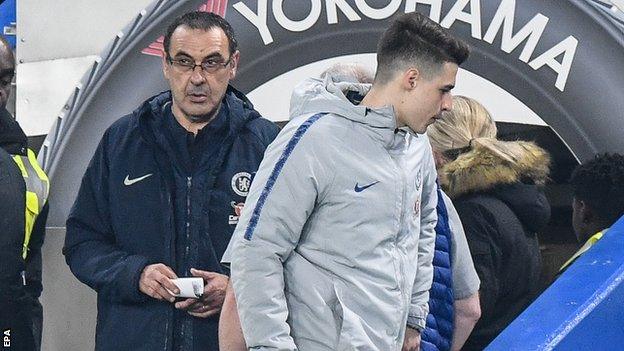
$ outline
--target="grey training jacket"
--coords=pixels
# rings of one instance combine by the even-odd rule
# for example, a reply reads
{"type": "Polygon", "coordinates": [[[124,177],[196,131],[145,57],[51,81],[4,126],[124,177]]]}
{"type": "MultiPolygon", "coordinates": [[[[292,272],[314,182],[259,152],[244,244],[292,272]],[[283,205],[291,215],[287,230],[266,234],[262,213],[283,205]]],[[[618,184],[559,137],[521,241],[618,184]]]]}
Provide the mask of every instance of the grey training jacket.
{"type": "MultiPolygon", "coordinates": [[[[351,104],[341,92],[348,86],[311,78],[296,88],[291,101],[291,121],[268,148],[254,180],[238,225],[222,261],[231,263],[231,273],[243,331],[248,347],[254,350],[298,350],[307,351],[338,350],[401,350],[407,321],[424,326],[428,308],[428,291],[431,285],[437,202],[435,166],[427,137],[397,129],[392,107],[373,109],[351,104]]],[[[366,90],[364,86],[350,85],[350,89],[366,90]]]]}

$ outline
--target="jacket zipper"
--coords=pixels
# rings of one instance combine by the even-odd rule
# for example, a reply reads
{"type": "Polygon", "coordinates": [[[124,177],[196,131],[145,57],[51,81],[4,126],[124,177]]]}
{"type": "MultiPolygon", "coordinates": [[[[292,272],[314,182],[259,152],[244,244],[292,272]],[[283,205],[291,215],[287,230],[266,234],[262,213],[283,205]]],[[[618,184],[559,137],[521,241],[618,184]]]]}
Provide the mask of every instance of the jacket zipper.
{"type": "Polygon", "coordinates": [[[168,350],[169,348],[169,321],[171,317],[172,319],[171,313],[171,308],[169,308],[169,318],[167,318],[165,325],[165,335],[164,350],[168,350]]]}
{"type": "MultiPolygon", "coordinates": [[[[407,301],[404,272],[404,263],[403,256],[399,247],[399,239],[407,224],[405,221],[405,204],[407,196],[407,189],[405,169],[401,163],[401,158],[399,154],[398,160],[394,158],[391,156],[397,167],[400,178],[401,193],[399,225],[399,230],[395,238],[395,248],[398,261],[399,271],[398,282],[402,305],[407,307],[407,312],[409,315],[409,301],[407,301]]],[[[401,344],[400,340],[396,340],[398,346],[401,344]]]]}
{"type": "Polygon", "coordinates": [[[190,244],[189,246],[190,238],[190,231],[191,209],[191,197],[192,177],[188,175],[187,180],[187,188],[186,217],[186,232],[185,253],[185,257],[187,261],[189,258],[189,254],[190,244]]]}
{"type": "Polygon", "coordinates": [[[407,187],[406,184],[406,178],[405,171],[398,160],[397,163],[401,179],[401,203],[400,201],[401,209],[399,221],[399,231],[395,239],[395,246],[399,260],[400,283],[401,295],[403,295],[405,290],[404,281],[404,275],[402,274],[404,271],[402,256],[401,251],[399,247],[399,238],[404,230],[406,225],[405,220],[405,204],[407,195],[406,194],[407,187]]]}
{"type": "MultiPolygon", "coordinates": [[[[168,350],[170,348],[169,345],[170,340],[174,337],[172,336],[173,330],[169,332],[170,327],[170,323],[173,318],[173,306],[170,306],[167,310],[167,317],[165,321],[165,331],[164,350],[168,350]]],[[[172,210],[171,195],[167,190],[167,200],[168,210],[172,210]]],[[[170,240],[169,246],[170,245],[169,249],[171,258],[175,257],[174,250],[175,252],[174,246],[170,240]]],[[[172,222],[171,212],[169,212],[169,228],[175,228],[175,226],[172,222]]]]}

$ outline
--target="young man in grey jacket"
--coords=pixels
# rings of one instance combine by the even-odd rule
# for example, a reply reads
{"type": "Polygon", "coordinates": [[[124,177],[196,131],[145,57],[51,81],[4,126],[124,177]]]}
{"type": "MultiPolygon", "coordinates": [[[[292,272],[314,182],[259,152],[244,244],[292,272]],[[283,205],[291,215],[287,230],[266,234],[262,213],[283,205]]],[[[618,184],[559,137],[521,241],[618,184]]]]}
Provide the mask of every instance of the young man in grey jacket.
{"type": "Polygon", "coordinates": [[[438,25],[420,14],[412,13],[397,18],[383,35],[378,50],[378,68],[371,90],[356,84],[338,84],[328,78],[308,80],[295,89],[291,103],[291,121],[269,147],[256,175],[238,226],[223,260],[231,262],[232,278],[243,332],[248,348],[256,350],[417,350],[428,309],[428,291],[431,285],[437,197],[435,184],[436,174],[428,140],[420,134],[451,104],[451,93],[458,67],[468,56],[468,48],[438,25]],[[343,90],[355,90],[366,95],[358,107],[343,95],[343,90]]]}

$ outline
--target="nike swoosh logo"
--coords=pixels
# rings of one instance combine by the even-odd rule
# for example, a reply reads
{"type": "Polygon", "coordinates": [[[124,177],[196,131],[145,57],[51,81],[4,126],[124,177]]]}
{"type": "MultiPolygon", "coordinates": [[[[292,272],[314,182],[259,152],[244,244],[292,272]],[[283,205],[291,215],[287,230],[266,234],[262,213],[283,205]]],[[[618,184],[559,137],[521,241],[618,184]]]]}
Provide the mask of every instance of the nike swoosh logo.
{"type": "Polygon", "coordinates": [[[150,173],[140,177],[132,179],[129,179],[129,175],[128,174],[124,180],[124,185],[129,186],[136,183],[141,181],[153,175],[153,174],[150,173]]]}
{"type": "Polygon", "coordinates": [[[370,187],[380,182],[378,181],[376,181],[374,182],[360,187],[357,182],[354,189],[355,191],[356,192],[361,192],[370,187]]]}

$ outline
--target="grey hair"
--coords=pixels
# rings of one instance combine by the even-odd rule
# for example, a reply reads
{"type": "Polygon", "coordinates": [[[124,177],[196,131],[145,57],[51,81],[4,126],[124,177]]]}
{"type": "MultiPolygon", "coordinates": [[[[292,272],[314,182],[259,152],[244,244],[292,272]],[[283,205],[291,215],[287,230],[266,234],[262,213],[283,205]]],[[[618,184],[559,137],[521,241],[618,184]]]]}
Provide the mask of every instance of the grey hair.
{"type": "Polygon", "coordinates": [[[333,82],[339,82],[348,81],[366,84],[372,84],[374,79],[374,71],[365,65],[354,63],[336,63],[331,66],[321,73],[320,78],[324,79],[329,76],[333,82]]]}

